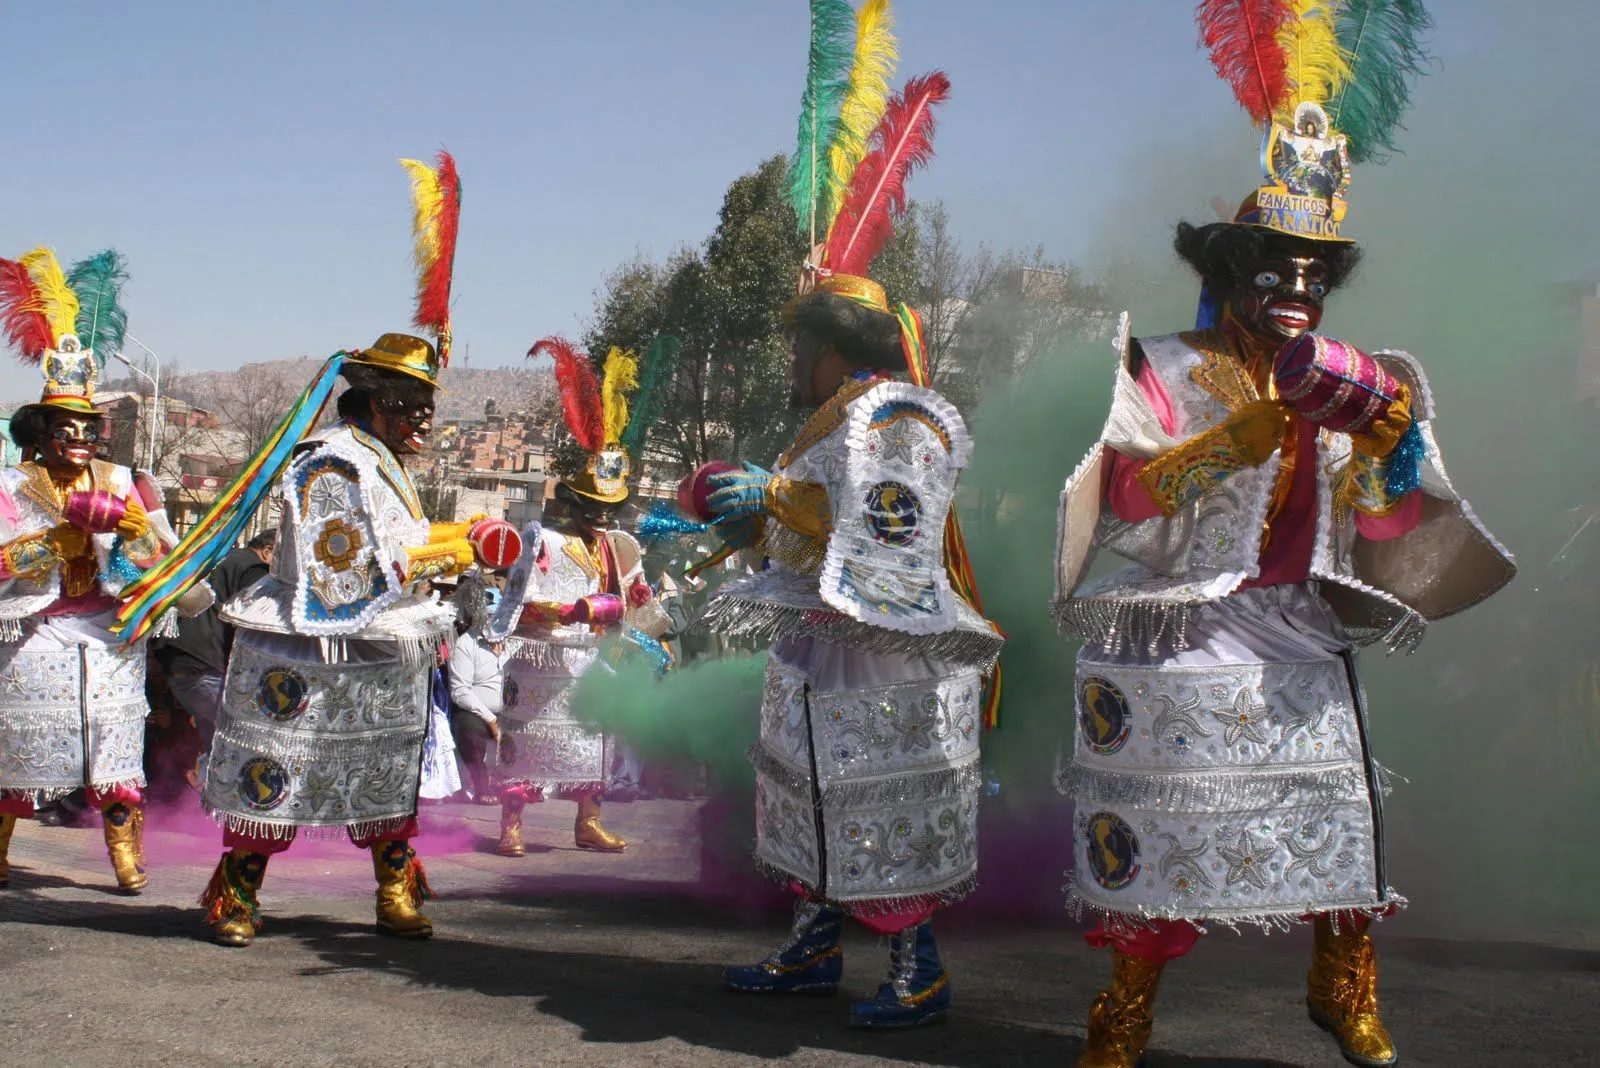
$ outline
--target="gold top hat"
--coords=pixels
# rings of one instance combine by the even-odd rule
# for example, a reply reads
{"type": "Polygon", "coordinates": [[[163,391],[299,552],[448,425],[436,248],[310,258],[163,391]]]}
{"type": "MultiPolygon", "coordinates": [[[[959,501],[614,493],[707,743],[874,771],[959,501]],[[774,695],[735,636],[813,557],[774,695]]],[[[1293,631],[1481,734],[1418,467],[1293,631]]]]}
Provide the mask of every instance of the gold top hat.
{"type": "Polygon", "coordinates": [[[861,306],[887,315],[891,313],[884,288],[881,284],[865,276],[834,272],[819,266],[824,254],[824,247],[820,245],[813,249],[800,271],[797,284],[797,295],[782,308],[783,321],[792,325],[795,309],[804,298],[814,292],[829,293],[849,300],[861,306]]]}
{"type": "Polygon", "coordinates": [[[443,364],[434,346],[424,339],[400,333],[386,333],[368,348],[352,352],[347,361],[407,375],[421,380],[438,389],[438,377],[443,364]]]}
{"type": "Polygon", "coordinates": [[[81,348],[79,340],[75,335],[68,334],[61,336],[56,348],[47,350],[42,361],[45,384],[39,405],[84,414],[99,414],[93,403],[94,384],[98,374],[98,366],[92,351],[81,348]]]}
{"type": "Polygon", "coordinates": [[[630,497],[627,481],[631,472],[631,466],[626,451],[616,444],[590,456],[585,470],[561,481],[571,490],[580,496],[605,504],[621,504],[630,497]]]}
{"type": "Polygon", "coordinates": [[[1340,231],[1347,211],[1347,194],[1352,173],[1347,137],[1332,128],[1327,112],[1315,102],[1301,102],[1295,110],[1292,127],[1274,121],[1268,125],[1261,145],[1262,184],[1242,202],[1234,222],[1316,241],[1354,243],[1340,231]]]}

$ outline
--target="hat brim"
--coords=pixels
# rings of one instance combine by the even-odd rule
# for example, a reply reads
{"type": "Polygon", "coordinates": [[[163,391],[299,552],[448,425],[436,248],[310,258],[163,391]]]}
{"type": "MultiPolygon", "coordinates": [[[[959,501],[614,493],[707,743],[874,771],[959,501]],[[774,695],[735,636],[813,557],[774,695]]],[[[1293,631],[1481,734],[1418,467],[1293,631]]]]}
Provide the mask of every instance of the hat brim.
{"type": "Polygon", "coordinates": [[[107,413],[94,405],[92,401],[79,397],[62,397],[46,399],[21,406],[13,411],[12,418],[32,409],[46,409],[53,412],[58,412],[105,417],[107,413]]]}
{"type": "Polygon", "coordinates": [[[355,355],[347,355],[346,362],[400,375],[404,375],[427,384],[437,392],[441,393],[445,392],[444,388],[433,378],[422,372],[403,365],[368,359],[355,355]]]}
{"type": "Polygon", "coordinates": [[[619,505],[629,500],[632,495],[631,490],[626,487],[614,494],[603,494],[597,491],[587,490],[574,485],[570,482],[563,480],[560,484],[577,496],[587,501],[609,505],[619,505]]]}

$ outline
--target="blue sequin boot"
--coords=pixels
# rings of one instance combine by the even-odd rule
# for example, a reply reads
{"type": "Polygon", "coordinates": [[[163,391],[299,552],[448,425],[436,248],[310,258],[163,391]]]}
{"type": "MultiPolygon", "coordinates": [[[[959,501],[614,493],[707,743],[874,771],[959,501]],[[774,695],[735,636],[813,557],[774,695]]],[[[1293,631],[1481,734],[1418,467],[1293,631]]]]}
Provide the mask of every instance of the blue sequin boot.
{"type": "Polygon", "coordinates": [[[851,1026],[875,1029],[909,1028],[943,1021],[948,1011],[950,1000],[949,977],[941,963],[930,920],[902,931],[890,938],[890,971],[887,979],[872,999],[854,1003],[851,1008],[851,1026]]]}
{"type": "Polygon", "coordinates": [[[804,993],[824,995],[836,993],[842,973],[842,949],[839,944],[845,917],[841,910],[817,902],[802,900],[796,906],[791,935],[779,949],[757,964],[724,968],[724,984],[731,990],[750,993],[804,993]]]}

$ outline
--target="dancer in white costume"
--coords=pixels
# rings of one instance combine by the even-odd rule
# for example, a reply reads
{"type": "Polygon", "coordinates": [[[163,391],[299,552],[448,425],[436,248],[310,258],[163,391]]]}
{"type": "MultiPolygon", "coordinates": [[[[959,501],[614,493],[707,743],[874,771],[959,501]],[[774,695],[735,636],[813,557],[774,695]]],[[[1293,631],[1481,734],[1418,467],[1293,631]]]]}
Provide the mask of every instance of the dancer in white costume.
{"type": "Polygon", "coordinates": [[[505,640],[512,651],[500,721],[502,827],[497,852],[507,856],[524,856],[520,822],[525,805],[555,794],[577,801],[573,843],[582,850],[623,853],[628,843],[600,823],[600,804],[614,758],[614,740],[579,723],[567,705],[580,677],[596,665],[604,637],[628,635],[651,649],[671,624],[643,575],[640,547],[631,535],[613,528],[615,512],[629,500],[630,460],[624,442],[634,440],[626,395],[639,378],[635,355],[612,349],[599,380],[588,357],[558,337],[536,342],[529,355],[549,354],[554,359],[569,431],[589,455],[584,470],[560,481],[555,492],[560,518],[552,524],[531,526],[523,532],[523,556],[511,573],[488,636],[505,640]]]}
{"type": "MultiPolygon", "coordinates": [[[[94,384],[105,355],[119,350],[126,319],[117,298],[126,273],[119,255],[110,250],[75,265],[64,276],[50,251],[41,248],[16,261],[0,261],[0,316],[6,321],[8,338],[25,361],[41,365],[46,381],[40,402],[19,408],[9,420],[24,461],[0,474],[0,867],[0,887],[8,881],[8,847],[17,819],[32,817],[35,803],[85,788],[102,815],[105,839],[120,890],[134,893],[147,884],[142,852],[146,642],[125,642],[111,632],[116,595],[175,544],[159,490],[150,476],[95,458],[108,426],[93,402],[94,384]]],[[[191,615],[210,604],[210,591],[201,585],[181,605],[191,615]]]]}
{"type": "Polygon", "coordinates": [[[1302,152],[1263,152],[1269,170],[1231,223],[1178,227],[1174,248],[1203,281],[1202,313],[1196,331],[1136,339],[1122,321],[1112,409],[1100,441],[1067,482],[1061,505],[1057,614],[1065,630],[1079,640],[1074,760],[1061,785],[1076,801],[1071,905],[1100,917],[1089,941],[1113,947],[1113,979],[1091,1008],[1083,1067],[1132,1068],[1145,1054],[1158,979],[1166,962],[1187,953],[1207,926],[1313,922],[1316,944],[1306,992],[1310,1014],[1355,1065],[1392,1065],[1399,1057],[1379,1014],[1370,921],[1405,904],[1388,883],[1383,847],[1384,774],[1369,744],[1367,704],[1354,667],[1357,646],[1386,639],[1392,648],[1414,645],[1427,623],[1477,604],[1512,579],[1514,565],[1449,482],[1433,431],[1434,401],[1420,363],[1402,351],[1365,352],[1319,332],[1325,300],[1350,276],[1360,252],[1341,232],[1347,178],[1307,183],[1299,165],[1307,155],[1336,168],[1350,157],[1308,88],[1290,93],[1265,131],[1269,147],[1290,136],[1277,120],[1293,114],[1302,152]],[[1131,563],[1107,576],[1084,581],[1095,549],[1111,550],[1131,563]]]}

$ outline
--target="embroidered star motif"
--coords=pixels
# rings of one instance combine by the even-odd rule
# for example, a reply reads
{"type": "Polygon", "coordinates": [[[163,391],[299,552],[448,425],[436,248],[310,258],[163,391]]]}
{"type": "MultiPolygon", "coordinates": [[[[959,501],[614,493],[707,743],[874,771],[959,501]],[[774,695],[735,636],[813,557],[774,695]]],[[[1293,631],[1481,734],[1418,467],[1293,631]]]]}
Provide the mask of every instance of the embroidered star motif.
{"type": "Polygon", "coordinates": [[[24,695],[26,691],[23,685],[24,681],[17,668],[13,665],[6,674],[0,674],[0,684],[4,684],[7,694],[24,695]]]}
{"type": "Polygon", "coordinates": [[[1257,705],[1250,687],[1243,687],[1237,695],[1232,708],[1212,709],[1211,714],[1221,722],[1225,729],[1225,745],[1232,746],[1242,738],[1247,738],[1254,743],[1265,744],[1269,741],[1267,720],[1271,709],[1264,703],[1257,705]]]}
{"type": "Polygon", "coordinates": [[[323,773],[312,767],[307,772],[304,784],[299,793],[299,799],[306,805],[313,816],[338,796],[335,784],[335,775],[331,773],[323,773]]]}
{"type": "Polygon", "coordinates": [[[881,432],[881,442],[885,460],[902,462],[908,465],[913,464],[912,449],[916,443],[904,422],[901,421],[881,432]]]}
{"type": "Polygon", "coordinates": [[[1229,887],[1246,881],[1258,889],[1265,890],[1268,885],[1267,862],[1276,850],[1275,845],[1268,851],[1263,851],[1251,838],[1248,832],[1241,832],[1237,846],[1217,845],[1217,852],[1227,864],[1226,882],[1229,887]]]}

